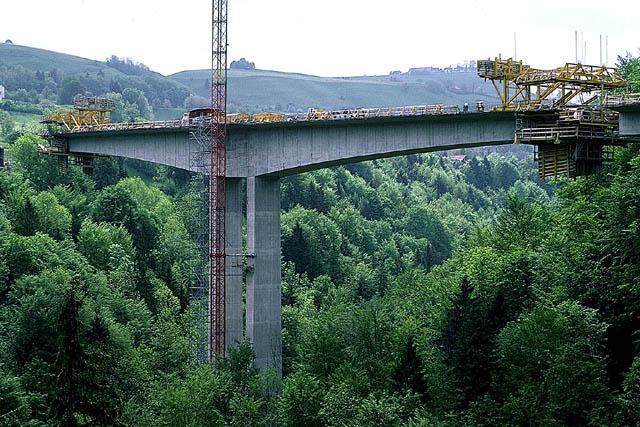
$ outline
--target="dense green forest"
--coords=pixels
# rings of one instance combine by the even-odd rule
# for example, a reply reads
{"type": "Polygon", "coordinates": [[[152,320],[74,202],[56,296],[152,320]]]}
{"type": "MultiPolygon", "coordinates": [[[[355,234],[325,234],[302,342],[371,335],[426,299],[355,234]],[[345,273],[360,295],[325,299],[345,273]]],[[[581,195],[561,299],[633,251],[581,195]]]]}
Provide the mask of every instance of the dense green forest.
{"type": "MultiPolygon", "coordinates": [[[[594,425],[631,426],[640,424],[640,146],[617,149],[615,160],[596,176],[546,183],[538,180],[533,162],[518,155],[466,153],[466,158],[434,154],[414,155],[323,170],[285,178],[282,185],[283,313],[283,377],[253,369],[251,347],[245,343],[211,365],[197,359],[201,317],[189,297],[196,225],[190,212],[199,200],[187,173],[163,167],[117,160],[99,160],[91,178],[74,167],[62,176],[53,158],[38,155],[36,147],[43,140],[7,125],[3,128],[13,162],[10,170],[0,171],[0,425],[285,426],[397,426],[594,425]]],[[[622,67],[633,83],[639,81],[638,59],[627,58],[622,67]]]]}
{"type": "Polygon", "coordinates": [[[149,182],[125,176],[118,161],[102,161],[91,179],[75,169],[60,176],[52,159],[36,154],[37,137],[26,134],[13,143],[14,169],[0,174],[0,419],[5,425],[94,424],[153,425],[439,425],[520,425],[534,419],[545,425],[632,425],[639,420],[640,359],[635,359],[638,325],[639,212],[640,154],[635,147],[619,150],[618,159],[602,176],[555,183],[555,195],[534,177],[531,163],[512,157],[469,157],[463,162],[438,155],[419,155],[325,170],[288,178],[283,182],[283,272],[284,380],[251,368],[251,348],[245,345],[211,367],[197,362],[197,319],[188,298],[193,247],[189,236],[194,226],[188,211],[196,196],[190,189],[188,176],[165,168],[144,166],[156,175],[149,182]]]}

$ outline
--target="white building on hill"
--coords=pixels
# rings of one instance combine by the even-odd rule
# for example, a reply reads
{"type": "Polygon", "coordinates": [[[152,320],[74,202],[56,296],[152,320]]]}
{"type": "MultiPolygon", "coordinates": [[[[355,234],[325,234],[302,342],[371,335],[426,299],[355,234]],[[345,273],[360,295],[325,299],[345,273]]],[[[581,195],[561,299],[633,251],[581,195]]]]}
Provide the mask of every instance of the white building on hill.
{"type": "Polygon", "coordinates": [[[0,85],[0,100],[3,100],[5,96],[5,90],[4,86],[0,85]]]}

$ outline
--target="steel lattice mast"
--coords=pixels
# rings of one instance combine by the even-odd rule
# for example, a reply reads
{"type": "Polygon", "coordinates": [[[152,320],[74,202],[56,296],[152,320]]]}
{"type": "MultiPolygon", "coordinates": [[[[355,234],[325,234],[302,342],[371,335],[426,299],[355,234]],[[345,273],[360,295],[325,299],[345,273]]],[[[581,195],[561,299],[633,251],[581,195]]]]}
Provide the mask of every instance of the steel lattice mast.
{"type": "Polygon", "coordinates": [[[225,232],[226,190],[226,145],[227,123],[226,111],[227,103],[227,0],[212,0],[212,72],[210,137],[209,205],[209,335],[208,356],[210,361],[217,355],[224,355],[226,350],[225,337],[225,232]]]}

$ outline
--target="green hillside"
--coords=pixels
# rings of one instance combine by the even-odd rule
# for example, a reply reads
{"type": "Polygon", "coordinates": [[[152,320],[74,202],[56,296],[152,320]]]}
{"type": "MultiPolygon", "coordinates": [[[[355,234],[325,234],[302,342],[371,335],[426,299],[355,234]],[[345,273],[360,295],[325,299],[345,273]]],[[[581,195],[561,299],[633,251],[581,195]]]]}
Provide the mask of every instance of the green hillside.
{"type": "MultiPolygon", "coordinates": [[[[325,78],[299,74],[260,70],[229,70],[229,99],[231,109],[246,111],[264,110],[295,111],[315,107],[333,109],[359,107],[391,106],[439,103],[456,104],[471,103],[477,100],[493,101],[495,99],[491,87],[471,72],[459,72],[455,73],[435,72],[421,75],[371,76],[340,78],[325,78]]],[[[194,94],[204,97],[208,97],[210,73],[206,70],[180,72],[168,77],[189,87],[194,94]]]]}
{"type": "MultiPolygon", "coordinates": [[[[234,70],[229,71],[229,110],[234,111],[303,111],[312,107],[331,109],[441,103],[461,105],[465,102],[473,103],[477,100],[494,101],[493,88],[472,72],[433,72],[422,74],[396,74],[392,75],[325,78],[308,75],[262,70],[234,70]]],[[[0,43],[0,83],[7,88],[9,98],[25,102],[45,104],[69,102],[69,96],[75,93],[87,93],[98,95],[115,92],[120,93],[128,87],[141,91],[162,119],[178,117],[183,109],[206,105],[209,96],[210,74],[208,70],[183,71],[167,77],[136,63],[91,60],[75,56],[31,47],[0,43]]]]}
{"type": "Polygon", "coordinates": [[[104,62],[92,60],[76,56],[31,47],[12,44],[0,43],[0,63],[2,67],[21,66],[30,71],[56,69],[63,73],[76,74],[83,73],[95,74],[101,71],[107,76],[115,76],[124,77],[123,73],[108,66],[104,62]]]}
{"type": "Polygon", "coordinates": [[[4,43],[0,43],[0,84],[6,87],[8,98],[24,102],[48,104],[55,103],[68,103],[74,94],[83,93],[102,96],[107,93],[122,93],[124,89],[129,88],[141,91],[152,106],[168,108],[183,107],[185,98],[189,97],[189,89],[175,81],[150,70],[144,65],[114,57],[104,62],[87,59],[71,55],[30,47],[4,43]]]}

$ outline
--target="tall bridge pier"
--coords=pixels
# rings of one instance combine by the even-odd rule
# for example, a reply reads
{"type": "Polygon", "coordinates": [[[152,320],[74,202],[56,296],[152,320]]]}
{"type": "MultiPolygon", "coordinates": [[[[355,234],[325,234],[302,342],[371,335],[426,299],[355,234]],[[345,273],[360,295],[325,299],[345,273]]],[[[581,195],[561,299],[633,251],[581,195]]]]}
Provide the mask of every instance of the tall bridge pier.
{"type": "Polygon", "coordinates": [[[243,267],[243,219],[242,178],[227,178],[226,183],[227,196],[226,201],[226,237],[225,241],[227,258],[225,266],[226,273],[225,290],[225,342],[228,347],[236,345],[243,340],[243,297],[242,293],[243,267]]]}
{"type": "Polygon", "coordinates": [[[276,177],[248,177],[247,182],[247,253],[253,256],[253,268],[249,270],[247,278],[246,304],[247,308],[246,319],[246,334],[253,344],[256,359],[255,363],[258,368],[273,367],[281,374],[282,368],[281,296],[281,240],[280,217],[280,179],[276,177]]]}
{"type": "Polygon", "coordinates": [[[226,343],[230,348],[243,340],[243,330],[254,347],[256,368],[273,367],[280,375],[282,370],[281,294],[280,177],[258,177],[246,178],[247,216],[246,254],[242,254],[243,230],[242,193],[243,181],[240,177],[227,179],[227,198],[226,247],[227,255],[226,272],[226,343]],[[245,259],[247,268],[246,285],[246,325],[243,329],[243,313],[242,276],[245,259]]]}

